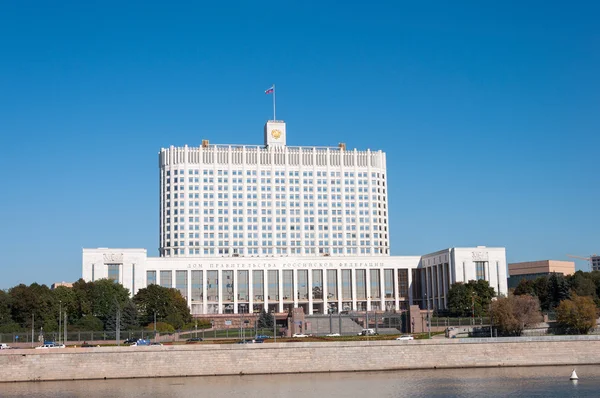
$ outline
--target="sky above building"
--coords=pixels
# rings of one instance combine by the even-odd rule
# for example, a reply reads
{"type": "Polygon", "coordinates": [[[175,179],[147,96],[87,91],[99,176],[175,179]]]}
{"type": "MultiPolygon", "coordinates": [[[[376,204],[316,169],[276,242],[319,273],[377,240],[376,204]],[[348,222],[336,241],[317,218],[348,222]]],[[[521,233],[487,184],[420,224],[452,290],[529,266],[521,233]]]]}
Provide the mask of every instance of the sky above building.
{"type": "MultiPolygon", "coordinates": [[[[287,121],[287,145],[332,146],[345,141],[346,147],[387,151],[392,255],[420,255],[453,246],[506,246],[508,262],[548,259],[567,260],[566,253],[584,256],[600,251],[600,164],[597,153],[600,147],[600,6],[595,2],[459,2],[244,2],[63,2],[7,1],[0,3],[0,132],[3,154],[0,158],[1,195],[0,222],[1,273],[0,290],[20,283],[74,281],[81,276],[82,247],[146,248],[152,257],[158,253],[158,152],[162,146],[200,145],[202,139],[224,144],[262,144],[262,125],[273,116],[271,98],[263,92],[275,82],[277,90],[277,118],[287,121]]],[[[578,269],[588,265],[577,260],[578,269]]]]}

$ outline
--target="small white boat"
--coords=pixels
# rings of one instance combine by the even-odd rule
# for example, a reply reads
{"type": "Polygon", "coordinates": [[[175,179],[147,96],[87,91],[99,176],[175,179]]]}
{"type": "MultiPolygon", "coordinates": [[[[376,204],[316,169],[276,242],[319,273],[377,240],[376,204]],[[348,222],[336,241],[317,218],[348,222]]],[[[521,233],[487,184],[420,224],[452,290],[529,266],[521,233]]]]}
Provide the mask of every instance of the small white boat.
{"type": "Polygon", "coordinates": [[[570,377],[570,380],[578,380],[578,377],[574,368],[570,377]]]}

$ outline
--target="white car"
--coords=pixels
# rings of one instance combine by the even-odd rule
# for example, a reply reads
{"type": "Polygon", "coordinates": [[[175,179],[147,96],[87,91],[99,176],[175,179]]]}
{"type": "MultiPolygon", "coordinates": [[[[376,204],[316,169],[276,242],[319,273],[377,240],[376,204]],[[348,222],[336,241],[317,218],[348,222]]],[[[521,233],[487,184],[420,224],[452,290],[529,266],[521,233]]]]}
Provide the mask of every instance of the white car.
{"type": "Polygon", "coordinates": [[[43,346],[38,346],[34,348],[36,349],[46,349],[61,348],[65,348],[65,346],[64,344],[60,344],[49,343],[45,344],[41,345],[43,346]]]}
{"type": "Polygon", "coordinates": [[[327,334],[326,337],[340,337],[342,336],[338,333],[329,333],[331,334],[327,334]]]}
{"type": "Polygon", "coordinates": [[[414,337],[410,335],[402,335],[398,337],[397,336],[396,340],[414,340],[414,337]]]}
{"type": "Polygon", "coordinates": [[[10,349],[11,347],[4,343],[1,343],[0,345],[0,349],[10,349]]]}
{"type": "Polygon", "coordinates": [[[304,338],[309,337],[308,335],[304,334],[293,334],[292,337],[295,338],[304,338]]]}

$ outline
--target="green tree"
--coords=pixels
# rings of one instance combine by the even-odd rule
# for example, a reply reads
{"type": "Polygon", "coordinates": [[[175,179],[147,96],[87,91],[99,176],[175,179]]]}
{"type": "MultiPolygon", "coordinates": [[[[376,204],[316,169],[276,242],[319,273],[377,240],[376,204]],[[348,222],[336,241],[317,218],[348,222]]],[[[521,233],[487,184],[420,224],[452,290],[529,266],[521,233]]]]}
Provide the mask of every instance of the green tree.
{"type": "Polygon", "coordinates": [[[262,312],[261,312],[259,317],[257,323],[258,328],[265,329],[272,329],[274,326],[274,319],[273,314],[268,313],[264,308],[262,312]]]}
{"type": "Polygon", "coordinates": [[[452,315],[457,316],[465,317],[471,315],[472,297],[472,292],[467,285],[461,282],[457,282],[450,287],[448,294],[448,308],[452,315]]]}
{"type": "Polygon", "coordinates": [[[534,281],[525,279],[521,279],[518,284],[513,293],[515,295],[526,295],[537,296],[535,290],[535,286],[534,281]]]}
{"type": "Polygon", "coordinates": [[[11,318],[22,328],[28,330],[31,328],[32,318],[32,314],[35,315],[35,324],[36,328],[42,325],[45,331],[56,331],[58,328],[58,320],[59,306],[51,290],[45,285],[41,285],[34,283],[29,286],[22,284],[12,287],[8,292],[11,303],[11,318]]]}
{"type": "Polygon", "coordinates": [[[548,309],[555,309],[559,305],[561,301],[569,299],[570,295],[570,291],[569,286],[567,282],[562,274],[552,273],[548,279],[548,309]]]}
{"type": "Polygon", "coordinates": [[[104,325],[102,321],[96,317],[92,315],[85,315],[76,321],[76,323],[70,327],[71,330],[78,331],[100,331],[104,330],[104,325]]]}
{"type": "Polygon", "coordinates": [[[561,301],[561,302],[556,309],[557,315],[557,323],[566,333],[587,334],[596,326],[597,310],[593,300],[591,297],[581,297],[574,294],[572,298],[561,301]]]}
{"type": "Polygon", "coordinates": [[[5,333],[17,331],[21,329],[19,325],[12,319],[11,310],[11,298],[8,293],[3,290],[0,290],[0,333],[5,333]]]}
{"type": "Polygon", "coordinates": [[[155,313],[157,321],[166,322],[170,324],[177,329],[179,329],[191,321],[191,316],[189,308],[185,299],[177,289],[167,288],[152,284],[146,288],[140,289],[133,299],[139,313],[140,319],[143,324],[153,324],[155,313]]]}
{"type": "Polygon", "coordinates": [[[512,296],[499,298],[491,303],[491,314],[493,325],[497,330],[499,335],[508,336],[519,336],[525,327],[541,322],[542,318],[538,299],[529,295],[510,295],[512,296]]]}
{"type": "Polygon", "coordinates": [[[578,271],[571,275],[566,277],[566,280],[569,285],[572,292],[579,296],[590,296],[595,299],[596,297],[597,299],[596,284],[592,277],[592,273],[578,271]]]}
{"type": "Polygon", "coordinates": [[[122,310],[122,314],[121,321],[123,330],[135,330],[139,328],[138,312],[136,307],[132,300],[128,300],[122,310]]]}
{"type": "Polygon", "coordinates": [[[448,293],[448,308],[452,315],[457,316],[469,316],[474,315],[478,317],[486,314],[492,299],[495,295],[494,289],[490,287],[488,282],[484,280],[475,281],[471,280],[466,284],[459,282],[452,285],[448,293]]]}

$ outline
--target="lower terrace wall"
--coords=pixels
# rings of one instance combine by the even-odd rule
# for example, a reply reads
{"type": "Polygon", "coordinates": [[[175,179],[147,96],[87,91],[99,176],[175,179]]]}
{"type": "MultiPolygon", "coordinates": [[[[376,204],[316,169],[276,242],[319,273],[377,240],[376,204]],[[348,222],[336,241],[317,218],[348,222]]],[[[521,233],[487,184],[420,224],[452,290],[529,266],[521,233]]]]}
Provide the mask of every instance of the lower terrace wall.
{"type": "Polygon", "coordinates": [[[73,348],[43,350],[17,349],[0,351],[0,382],[56,380],[66,380],[220,375],[363,371],[410,369],[480,367],[600,364],[600,336],[583,336],[579,337],[549,337],[404,341],[326,342],[211,345],[191,345],[169,346],[73,348]]]}

